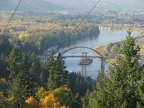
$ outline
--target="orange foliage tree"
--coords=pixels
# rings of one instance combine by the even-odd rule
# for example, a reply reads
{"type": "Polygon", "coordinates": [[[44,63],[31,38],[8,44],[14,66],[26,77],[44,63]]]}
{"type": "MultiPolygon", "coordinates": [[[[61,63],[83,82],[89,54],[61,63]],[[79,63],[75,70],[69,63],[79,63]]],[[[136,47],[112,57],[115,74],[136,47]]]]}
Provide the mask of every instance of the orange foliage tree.
{"type": "Polygon", "coordinates": [[[62,87],[58,88],[52,91],[52,92],[57,99],[59,103],[60,102],[61,107],[62,106],[67,106],[65,107],[71,106],[72,103],[74,99],[74,95],[72,94],[71,89],[70,89],[66,87],[62,87]]]}
{"type": "Polygon", "coordinates": [[[28,104],[27,108],[39,108],[38,105],[38,101],[32,96],[31,96],[26,100],[24,101],[28,104]]]}
{"type": "Polygon", "coordinates": [[[39,106],[42,108],[59,108],[60,106],[60,104],[52,93],[51,92],[48,96],[44,96],[46,97],[40,99],[40,101],[39,106]]]}
{"type": "Polygon", "coordinates": [[[36,99],[33,97],[32,96],[30,97],[26,100],[25,101],[27,104],[28,105],[27,108],[58,108],[62,107],[65,108],[69,108],[71,105],[73,101],[74,97],[74,96],[71,91],[72,90],[66,87],[61,87],[56,89],[55,90],[46,92],[43,88],[38,89],[38,93],[37,91],[35,98],[36,96],[36,99]]]}

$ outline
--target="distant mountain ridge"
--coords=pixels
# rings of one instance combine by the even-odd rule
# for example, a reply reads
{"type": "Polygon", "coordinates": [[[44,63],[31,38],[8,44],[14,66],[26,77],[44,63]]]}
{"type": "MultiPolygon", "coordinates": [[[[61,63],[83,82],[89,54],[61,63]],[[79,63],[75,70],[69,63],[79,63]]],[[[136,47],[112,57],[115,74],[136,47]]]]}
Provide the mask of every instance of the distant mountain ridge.
{"type": "MultiPolygon", "coordinates": [[[[144,0],[101,0],[98,6],[98,7],[102,8],[115,9],[122,9],[126,8],[133,9],[143,9],[144,1],[144,0]]],[[[61,6],[65,6],[69,8],[82,7],[85,9],[87,7],[91,7],[95,5],[98,1],[99,0],[45,0],[51,2],[54,4],[60,5],[61,6]]]]}
{"type": "MultiPolygon", "coordinates": [[[[58,10],[62,10],[67,9],[65,10],[78,9],[84,9],[93,7],[98,1],[99,0],[22,0],[22,1],[18,9],[18,11],[29,11],[33,10],[38,11],[38,10],[45,11],[58,10]]],[[[101,10],[106,9],[110,10],[113,9],[143,9],[144,1],[144,0],[101,0],[97,7],[98,8],[101,10]]],[[[0,11],[7,10],[14,10],[19,1],[20,0],[0,0],[0,11]]]]}
{"type": "MultiPolygon", "coordinates": [[[[22,0],[22,1],[18,8],[18,11],[37,11],[41,10],[41,11],[56,10],[60,10],[64,9],[63,7],[56,5],[48,1],[44,0],[22,0]]],[[[18,3],[20,1],[18,0],[0,0],[0,11],[8,10],[9,11],[13,11],[18,3]]]]}
{"type": "Polygon", "coordinates": [[[103,0],[101,3],[102,7],[105,8],[103,7],[108,8],[112,9],[110,8],[115,9],[143,9],[144,1],[142,0],[123,0],[125,1],[121,0],[108,0],[110,1],[106,0],[103,0]]]}

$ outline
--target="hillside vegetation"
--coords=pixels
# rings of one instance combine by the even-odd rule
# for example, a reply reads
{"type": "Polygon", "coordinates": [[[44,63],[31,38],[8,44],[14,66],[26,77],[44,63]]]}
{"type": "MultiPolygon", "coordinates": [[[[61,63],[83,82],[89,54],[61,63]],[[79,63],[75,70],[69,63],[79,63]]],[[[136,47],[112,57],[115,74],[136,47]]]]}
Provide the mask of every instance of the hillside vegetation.
{"type": "MultiPolygon", "coordinates": [[[[68,45],[73,42],[76,41],[83,39],[83,38],[97,36],[99,33],[99,27],[92,23],[93,22],[86,21],[79,27],[75,30],[74,30],[77,25],[80,24],[77,20],[83,16],[76,17],[78,16],[74,15],[68,15],[58,14],[44,13],[40,13],[45,15],[41,16],[40,16],[35,13],[28,12],[26,13],[19,13],[19,15],[16,15],[14,19],[11,22],[8,27],[3,34],[0,34],[1,37],[3,37],[10,42],[10,44],[15,46],[15,47],[20,49],[22,52],[26,52],[28,51],[33,52],[39,55],[42,55],[45,50],[51,47],[55,47],[53,46],[59,47],[63,47],[66,45],[68,45]],[[32,16],[27,16],[27,14],[30,15],[32,14],[32,16]]],[[[8,20],[9,16],[10,15],[1,15],[1,17],[0,21],[3,23],[0,23],[0,32],[2,33],[4,29],[2,28],[6,25],[5,20],[8,20]]]]}

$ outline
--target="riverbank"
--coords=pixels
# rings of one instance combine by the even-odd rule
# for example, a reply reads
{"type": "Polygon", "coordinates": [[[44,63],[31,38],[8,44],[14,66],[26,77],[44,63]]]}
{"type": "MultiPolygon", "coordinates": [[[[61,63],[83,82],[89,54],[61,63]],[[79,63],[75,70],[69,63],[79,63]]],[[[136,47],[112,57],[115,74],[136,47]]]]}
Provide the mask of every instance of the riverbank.
{"type": "MultiPolygon", "coordinates": [[[[115,55],[116,54],[117,54],[119,50],[118,49],[120,48],[121,44],[121,42],[113,42],[115,43],[110,43],[99,47],[95,49],[95,50],[101,54],[101,56],[103,56],[107,59],[113,59],[115,55]]],[[[136,37],[136,43],[138,46],[139,44],[141,48],[140,53],[140,55],[144,55],[144,28],[139,29],[135,30],[139,32],[139,35],[133,37],[136,37]]],[[[96,56],[100,56],[98,54],[94,53],[96,56]]]]}
{"type": "Polygon", "coordinates": [[[113,30],[126,30],[126,31],[130,29],[134,31],[136,31],[140,32],[144,31],[144,28],[136,24],[97,24],[97,26],[101,27],[99,28],[109,29],[109,28],[113,30]]]}

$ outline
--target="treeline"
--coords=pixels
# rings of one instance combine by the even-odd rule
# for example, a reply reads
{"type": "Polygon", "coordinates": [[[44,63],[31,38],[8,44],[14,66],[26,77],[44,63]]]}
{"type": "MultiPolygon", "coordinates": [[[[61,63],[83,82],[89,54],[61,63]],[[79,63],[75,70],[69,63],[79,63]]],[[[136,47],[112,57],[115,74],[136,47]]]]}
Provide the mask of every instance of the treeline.
{"type": "Polygon", "coordinates": [[[94,88],[94,84],[91,78],[84,79],[80,74],[76,73],[69,73],[66,69],[65,63],[60,53],[57,58],[52,57],[54,56],[53,52],[51,52],[51,54],[47,61],[48,62],[40,62],[40,61],[34,53],[26,52],[25,53],[17,49],[10,45],[8,41],[4,41],[1,37],[0,42],[0,95],[0,107],[5,108],[20,108],[24,107],[31,108],[37,108],[56,107],[65,106],[63,107],[68,107],[68,106],[73,108],[82,107],[81,97],[85,95],[86,91],[88,90],[92,91],[94,88]],[[7,50],[4,49],[7,48],[7,50]]]}
{"type": "Polygon", "coordinates": [[[84,15],[68,15],[48,13],[47,15],[27,15],[19,13],[15,15],[15,16],[11,21],[9,24],[9,25],[5,31],[4,31],[3,27],[5,27],[6,23],[5,19],[6,20],[9,20],[9,15],[8,13],[6,14],[2,14],[0,17],[1,17],[0,21],[1,21],[0,26],[0,30],[1,34],[3,31],[5,32],[3,37],[5,36],[10,43],[12,45],[24,52],[30,51],[32,53],[34,52],[35,54],[42,55],[45,50],[50,47],[56,46],[60,47],[62,43],[63,44],[62,47],[71,43],[72,42],[88,37],[97,36],[99,33],[99,28],[96,26],[97,25],[89,20],[93,20],[93,17],[88,17],[88,20],[85,20],[78,28],[77,26],[80,22],[83,16],[84,15]],[[74,33],[73,31],[74,29],[74,33]]]}
{"type": "Polygon", "coordinates": [[[9,35],[7,39],[9,40],[11,44],[18,48],[23,52],[27,52],[29,51],[36,54],[40,54],[42,55],[45,50],[50,47],[57,46],[59,47],[62,43],[64,48],[65,45],[68,45],[73,42],[87,37],[97,36],[99,34],[99,30],[97,26],[91,25],[85,25],[78,28],[72,35],[72,31],[71,27],[63,28],[58,28],[44,29],[36,29],[30,30],[23,32],[22,31],[19,35],[13,36],[9,35]]]}

